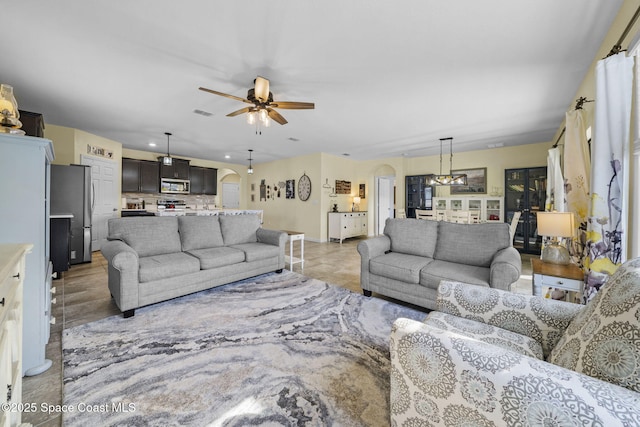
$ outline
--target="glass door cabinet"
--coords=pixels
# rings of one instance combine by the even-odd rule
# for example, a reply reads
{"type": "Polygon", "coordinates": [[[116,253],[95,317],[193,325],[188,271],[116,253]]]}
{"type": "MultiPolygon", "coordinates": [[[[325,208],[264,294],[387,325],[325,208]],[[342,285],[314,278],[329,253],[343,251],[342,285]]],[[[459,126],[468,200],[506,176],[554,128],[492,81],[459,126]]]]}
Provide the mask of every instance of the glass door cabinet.
{"type": "Polygon", "coordinates": [[[543,167],[530,168],[505,169],[505,222],[510,223],[515,212],[520,211],[521,215],[516,230],[513,245],[520,253],[540,254],[542,239],[537,232],[537,220],[536,213],[540,210],[544,211],[546,192],[547,168],[543,167]]]}

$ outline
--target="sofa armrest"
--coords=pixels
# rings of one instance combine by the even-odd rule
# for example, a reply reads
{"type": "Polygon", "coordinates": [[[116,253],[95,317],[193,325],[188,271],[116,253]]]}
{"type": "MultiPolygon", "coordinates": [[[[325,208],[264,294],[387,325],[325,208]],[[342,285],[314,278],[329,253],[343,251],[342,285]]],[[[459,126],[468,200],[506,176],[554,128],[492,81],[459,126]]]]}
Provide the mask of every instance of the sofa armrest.
{"type": "Polygon", "coordinates": [[[361,288],[367,291],[371,291],[371,287],[369,285],[369,261],[374,258],[381,255],[390,250],[391,246],[391,241],[389,237],[385,235],[375,237],[366,239],[358,243],[357,250],[361,257],[361,267],[360,278],[361,288]]]}
{"type": "Polygon", "coordinates": [[[286,242],[288,238],[287,233],[280,230],[275,230],[260,228],[258,228],[256,233],[258,242],[263,243],[270,244],[276,246],[282,247],[284,251],[284,249],[286,242]]]}
{"type": "Polygon", "coordinates": [[[102,245],[101,251],[108,263],[108,284],[110,292],[120,310],[124,312],[139,307],[139,258],[137,252],[125,243],[118,240],[108,241],[102,245]]]}
{"type": "Polygon", "coordinates": [[[518,251],[513,247],[507,247],[497,252],[493,258],[490,267],[490,286],[493,288],[509,291],[511,290],[511,285],[519,279],[521,273],[522,265],[521,257],[518,251]]]}
{"type": "Polygon", "coordinates": [[[427,421],[426,425],[456,425],[461,419],[475,425],[542,425],[554,420],[554,425],[581,425],[598,426],[640,425],[640,394],[612,384],[542,361],[409,319],[397,319],[393,326],[390,341],[391,366],[390,379],[390,409],[392,425],[421,425],[419,421],[427,421]]]}
{"type": "Polygon", "coordinates": [[[541,344],[545,359],[555,346],[569,324],[578,313],[583,310],[584,306],[567,302],[549,299],[539,296],[525,295],[458,282],[446,281],[441,281],[438,290],[435,308],[439,311],[478,321],[527,336],[535,340],[541,344]]]}

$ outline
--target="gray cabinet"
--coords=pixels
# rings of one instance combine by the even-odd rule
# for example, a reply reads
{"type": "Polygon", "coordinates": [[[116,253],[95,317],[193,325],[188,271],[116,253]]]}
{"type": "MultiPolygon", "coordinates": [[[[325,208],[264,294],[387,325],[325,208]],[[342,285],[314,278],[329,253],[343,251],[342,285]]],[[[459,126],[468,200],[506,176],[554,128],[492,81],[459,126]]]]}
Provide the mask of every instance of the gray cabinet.
{"type": "Polygon", "coordinates": [[[31,252],[27,254],[25,260],[24,293],[23,353],[22,366],[24,375],[36,375],[48,369],[52,362],[45,358],[45,348],[49,339],[51,316],[51,293],[52,267],[50,261],[50,223],[49,219],[50,205],[50,164],[54,157],[52,144],[50,140],[34,137],[0,134],[0,157],[2,164],[0,171],[0,182],[4,183],[0,192],[3,209],[0,209],[0,243],[29,243],[33,245],[31,252]]]}

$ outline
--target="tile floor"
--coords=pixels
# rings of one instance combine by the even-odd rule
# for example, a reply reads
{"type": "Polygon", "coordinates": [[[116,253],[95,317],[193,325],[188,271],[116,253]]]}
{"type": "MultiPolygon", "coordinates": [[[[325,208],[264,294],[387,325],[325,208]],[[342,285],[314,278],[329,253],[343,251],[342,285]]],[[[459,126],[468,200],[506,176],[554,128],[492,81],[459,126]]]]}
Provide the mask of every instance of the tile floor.
{"type": "MultiPolygon", "coordinates": [[[[55,281],[57,303],[53,307],[53,313],[56,318],[56,324],[51,326],[51,338],[46,350],[46,357],[53,361],[52,367],[41,375],[23,378],[23,403],[35,403],[37,408],[41,410],[41,405],[62,405],[62,357],[61,342],[62,330],[111,316],[121,314],[110,297],[107,285],[107,263],[98,251],[93,253],[93,262],[74,266],[55,281]]],[[[308,276],[341,286],[356,292],[362,292],[359,283],[360,258],[356,248],[360,238],[352,238],[342,243],[327,243],[305,242],[305,261],[303,273],[308,276]]],[[[21,421],[38,426],[61,426],[62,418],[59,412],[46,413],[40,410],[34,413],[24,413],[21,421]]],[[[528,255],[523,255],[523,274],[513,290],[531,295],[531,269],[528,255]]],[[[294,257],[299,255],[299,242],[294,242],[294,257]]],[[[302,272],[300,264],[294,264],[293,271],[302,272]]]]}

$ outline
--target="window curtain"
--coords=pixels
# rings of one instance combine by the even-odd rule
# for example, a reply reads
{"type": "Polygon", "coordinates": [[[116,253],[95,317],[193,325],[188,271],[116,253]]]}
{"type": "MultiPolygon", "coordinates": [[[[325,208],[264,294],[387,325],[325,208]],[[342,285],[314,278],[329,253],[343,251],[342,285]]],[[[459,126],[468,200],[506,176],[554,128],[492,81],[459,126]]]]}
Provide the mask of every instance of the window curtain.
{"type": "Polygon", "coordinates": [[[586,133],[586,127],[583,109],[566,112],[565,126],[566,130],[564,144],[564,167],[567,210],[575,214],[576,230],[572,245],[569,249],[573,258],[580,267],[584,267],[587,255],[586,250],[590,184],[590,172],[591,164],[590,155],[586,133]]]}
{"type": "Polygon", "coordinates": [[[559,147],[548,149],[547,166],[547,189],[545,207],[546,212],[554,210],[560,212],[565,212],[565,185],[561,169],[560,154],[559,147]]]}
{"type": "Polygon", "coordinates": [[[589,301],[621,263],[625,261],[628,200],[627,195],[629,143],[633,75],[633,58],[627,57],[623,52],[599,61],[596,67],[596,99],[594,123],[595,132],[592,147],[591,188],[591,203],[587,229],[587,241],[588,259],[584,294],[583,298],[584,302],[589,301]]]}

